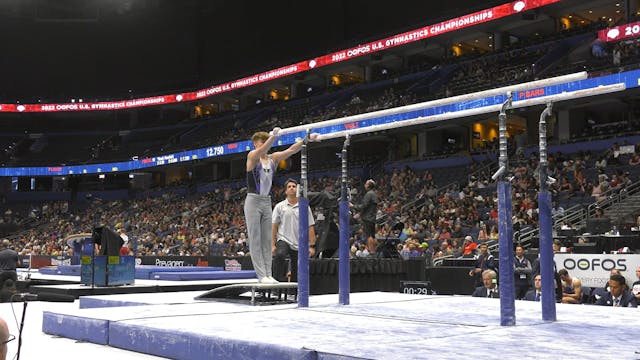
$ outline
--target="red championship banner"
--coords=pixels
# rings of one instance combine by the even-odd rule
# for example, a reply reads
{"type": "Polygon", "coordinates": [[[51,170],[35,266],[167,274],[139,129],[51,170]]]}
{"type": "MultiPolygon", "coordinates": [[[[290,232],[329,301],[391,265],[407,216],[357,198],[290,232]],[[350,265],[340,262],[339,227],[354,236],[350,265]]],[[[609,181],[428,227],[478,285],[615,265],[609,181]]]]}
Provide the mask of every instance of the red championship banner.
{"type": "Polygon", "coordinates": [[[293,75],[302,72],[329,65],[414,42],[435,36],[513,15],[561,1],[562,0],[519,0],[417,29],[360,45],[355,47],[305,61],[271,70],[258,74],[192,92],[157,96],[136,99],[104,102],[81,102],[50,104],[0,104],[0,112],[38,112],[109,111],[192,101],[235,90],[276,79],[293,75]]]}
{"type": "Polygon", "coordinates": [[[640,36],[640,22],[636,22],[618,26],[611,28],[605,29],[598,31],[598,38],[603,41],[608,42],[616,41],[633,38],[640,36]]]}

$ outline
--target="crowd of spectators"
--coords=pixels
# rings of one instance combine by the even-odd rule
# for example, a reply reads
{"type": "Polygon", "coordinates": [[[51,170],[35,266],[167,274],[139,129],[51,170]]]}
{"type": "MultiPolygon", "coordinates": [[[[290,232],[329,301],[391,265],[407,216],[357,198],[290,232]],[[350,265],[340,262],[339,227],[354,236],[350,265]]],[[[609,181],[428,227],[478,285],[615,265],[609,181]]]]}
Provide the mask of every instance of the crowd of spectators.
{"type": "MultiPolygon", "coordinates": [[[[2,222],[20,223],[25,217],[33,219],[30,228],[15,232],[10,236],[17,251],[23,255],[71,255],[72,251],[64,241],[67,236],[78,233],[90,233],[94,226],[106,225],[116,230],[122,229],[127,232],[130,254],[141,256],[162,256],[173,255],[192,256],[209,255],[246,256],[249,252],[242,213],[243,190],[226,184],[204,193],[188,192],[182,196],[170,188],[161,195],[129,200],[105,201],[96,197],[88,198],[85,205],[53,202],[32,206],[29,211],[20,213],[5,204],[2,222]]],[[[470,245],[498,240],[497,215],[497,195],[487,172],[478,172],[479,166],[473,163],[467,170],[474,175],[437,184],[432,173],[446,169],[416,170],[409,166],[377,176],[379,198],[377,239],[398,239],[397,250],[400,256],[407,257],[428,255],[434,258],[474,255],[470,245]]],[[[573,197],[587,204],[599,201],[606,191],[619,190],[637,180],[640,173],[639,149],[635,145],[633,152],[620,154],[620,144],[614,143],[611,148],[599,154],[583,151],[573,154],[553,153],[549,155],[549,174],[559,180],[549,186],[554,198],[554,213],[562,213],[573,197]]],[[[515,230],[538,226],[537,198],[539,158],[533,153],[527,158],[522,157],[512,165],[513,221],[515,230]]],[[[359,215],[354,212],[352,220],[351,252],[354,257],[376,256],[366,251],[366,240],[359,228],[359,215]]],[[[310,191],[326,191],[337,195],[340,188],[339,179],[323,176],[310,181],[310,191]]],[[[353,176],[350,180],[352,201],[357,202],[364,192],[359,178],[353,176]]],[[[280,184],[273,187],[273,204],[283,199],[284,192],[280,184]]],[[[320,211],[314,209],[317,218],[320,211]]]]}

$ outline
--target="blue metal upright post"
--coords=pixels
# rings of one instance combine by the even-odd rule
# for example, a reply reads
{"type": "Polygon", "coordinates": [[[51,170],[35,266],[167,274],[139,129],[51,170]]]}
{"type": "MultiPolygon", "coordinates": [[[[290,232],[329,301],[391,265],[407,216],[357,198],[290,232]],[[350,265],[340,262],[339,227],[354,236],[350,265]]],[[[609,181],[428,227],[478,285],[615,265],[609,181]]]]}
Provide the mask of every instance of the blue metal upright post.
{"type": "Polygon", "coordinates": [[[539,178],[540,184],[539,199],[538,203],[539,207],[539,234],[541,289],[542,319],[546,321],[556,321],[555,291],[554,287],[555,283],[555,279],[553,267],[553,255],[552,244],[553,240],[552,231],[551,196],[548,190],[547,182],[549,179],[547,169],[548,165],[546,135],[546,117],[551,115],[552,107],[552,103],[548,103],[547,106],[540,116],[539,129],[539,147],[540,155],[539,178]]]}
{"type": "Polygon", "coordinates": [[[515,291],[514,268],[513,239],[512,210],[511,188],[509,180],[504,179],[508,166],[507,139],[507,120],[506,109],[511,106],[512,98],[510,91],[507,95],[507,99],[503,104],[499,116],[499,169],[492,177],[494,180],[499,179],[497,184],[498,196],[498,220],[499,242],[499,277],[500,299],[500,324],[503,326],[512,326],[516,324],[515,309],[515,291]]]}
{"type": "Polygon", "coordinates": [[[301,151],[301,181],[298,193],[299,215],[299,221],[298,268],[298,307],[309,307],[309,241],[308,237],[309,231],[309,222],[308,218],[309,204],[307,197],[308,184],[307,181],[307,145],[311,131],[307,130],[307,133],[303,141],[303,145],[301,151]]]}
{"type": "Polygon", "coordinates": [[[498,218],[499,240],[499,284],[500,292],[501,326],[512,326],[516,324],[515,309],[515,291],[514,268],[513,239],[512,208],[510,181],[501,181],[497,184],[498,196],[498,218]]]}
{"type": "Polygon", "coordinates": [[[350,235],[350,228],[349,219],[350,215],[349,210],[348,190],[347,183],[348,176],[347,161],[347,148],[349,145],[350,134],[347,134],[343,145],[341,157],[342,165],[341,197],[339,207],[339,296],[339,303],[345,305],[349,305],[350,285],[350,245],[349,241],[350,235]]]}

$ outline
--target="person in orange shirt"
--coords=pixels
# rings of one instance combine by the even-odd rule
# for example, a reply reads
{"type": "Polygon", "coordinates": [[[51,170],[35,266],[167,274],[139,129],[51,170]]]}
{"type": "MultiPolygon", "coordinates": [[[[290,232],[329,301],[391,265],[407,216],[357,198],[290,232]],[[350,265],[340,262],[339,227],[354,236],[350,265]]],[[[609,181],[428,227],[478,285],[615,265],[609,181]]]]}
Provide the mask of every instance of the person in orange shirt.
{"type": "Polygon", "coordinates": [[[466,255],[474,255],[477,248],[477,244],[472,240],[474,239],[470,236],[466,236],[463,243],[463,256],[466,255]]]}

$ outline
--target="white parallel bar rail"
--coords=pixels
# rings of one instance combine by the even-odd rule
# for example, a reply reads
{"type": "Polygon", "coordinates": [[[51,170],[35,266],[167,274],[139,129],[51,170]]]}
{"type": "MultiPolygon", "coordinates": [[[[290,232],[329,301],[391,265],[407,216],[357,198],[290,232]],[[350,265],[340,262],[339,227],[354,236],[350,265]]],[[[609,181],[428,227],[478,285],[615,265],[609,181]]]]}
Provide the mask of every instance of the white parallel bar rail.
{"type": "MultiPolygon", "coordinates": [[[[397,121],[397,122],[371,126],[335,132],[328,134],[321,134],[318,139],[322,140],[343,137],[347,134],[354,135],[393,129],[401,127],[411,126],[477,115],[491,113],[495,113],[500,111],[502,104],[497,104],[478,108],[447,113],[424,117],[418,117],[413,119],[397,121]]],[[[610,93],[624,91],[626,87],[624,83],[618,83],[594,88],[574,91],[513,102],[512,108],[520,108],[544,104],[551,102],[557,102],[610,93]]],[[[315,123],[316,127],[327,126],[323,123],[315,123]]],[[[394,113],[398,113],[401,108],[396,108],[394,113]]],[[[353,120],[345,122],[347,123],[353,120]]]]}
{"type": "MultiPolygon", "coordinates": [[[[311,126],[308,124],[283,129],[279,132],[282,135],[299,131],[305,131],[309,128],[317,128],[355,122],[384,116],[436,107],[460,102],[471,101],[493,96],[504,95],[509,92],[515,93],[526,90],[578,81],[586,79],[588,75],[586,71],[566,75],[524,83],[518,84],[461,95],[388,109],[324,121],[315,123],[311,126]]],[[[324,134],[332,137],[340,137],[332,134],[324,134]]],[[[323,139],[330,138],[322,136],[323,139]]],[[[461,112],[455,112],[456,115],[461,112]]],[[[500,106],[497,107],[499,112],[500,106]]]]}

